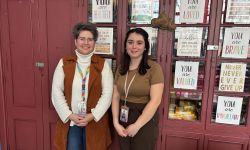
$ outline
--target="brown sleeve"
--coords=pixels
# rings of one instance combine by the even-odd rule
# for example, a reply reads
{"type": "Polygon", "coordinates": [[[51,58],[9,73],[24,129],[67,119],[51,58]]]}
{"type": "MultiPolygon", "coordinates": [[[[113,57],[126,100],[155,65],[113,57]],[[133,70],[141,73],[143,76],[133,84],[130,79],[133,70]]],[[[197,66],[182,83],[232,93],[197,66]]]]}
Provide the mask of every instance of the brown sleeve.
{"type": "Polygon", "coordinates": [[[118,66],[116,70],[114,82],[114,85],[117,85],[117,82],[120,75],[119,70],[120,70],[120,66],[118,66]]]}
{"type": "Polygon", "coordinates": [[[151,76],[150,83],[151,85],[154,84],[160,83],[164,83],[164,77],[163,72],[161,67],[158,63],[154,62],[151,66],[150,71],[151,76]]]}

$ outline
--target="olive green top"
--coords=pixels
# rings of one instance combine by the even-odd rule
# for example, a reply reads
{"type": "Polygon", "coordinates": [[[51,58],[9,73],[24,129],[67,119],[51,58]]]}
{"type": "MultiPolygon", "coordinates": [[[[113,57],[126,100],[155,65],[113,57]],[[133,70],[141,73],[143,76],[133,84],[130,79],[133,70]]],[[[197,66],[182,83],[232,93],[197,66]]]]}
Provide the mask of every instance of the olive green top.
{"type": "MultiPolygon", "coordinates": [[[[128,92],[127,102],[138,103],[147,103],[150,99],[150,86],[154,84],[160,83],[164,83],[164,76],[160,65],[157,63],[151,60],[148,60],[148,64],[150,67],[150,69],[147,69],[147,73],[144,75],[140,75],[137,69],[133,70],[129,70],[128,74],[127,83],[127,88],[131,80],[135,74],[137,74],[136,75],[133,82],[132,83],[128,92]]],[[[126,73],[125,75],[121,75],[119,72],[120,67],[119,66],[116,72],[114,84],[117,85],[118,90],[120,95],[120,98],[124,100],[125,98],[124,86],[126,77],[126,73]]]]}

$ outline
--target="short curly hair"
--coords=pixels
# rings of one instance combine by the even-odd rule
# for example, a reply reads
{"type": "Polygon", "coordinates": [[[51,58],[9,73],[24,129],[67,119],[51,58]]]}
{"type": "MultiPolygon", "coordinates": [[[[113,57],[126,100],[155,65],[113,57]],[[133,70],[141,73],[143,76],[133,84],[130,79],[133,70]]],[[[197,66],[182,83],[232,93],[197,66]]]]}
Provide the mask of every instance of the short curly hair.
{"type": "Polygon", "coordinates": [[[79,23],[77,23],[73,28],[72,34],[73,34],[74,39],[77,39],[78,38],[81,31],[89,31],[93,34],[93,38],[96,42],[98,38],[98,31],[96,25],[91,23],[85,23],[85,24],[81,22],[79,23]]]}

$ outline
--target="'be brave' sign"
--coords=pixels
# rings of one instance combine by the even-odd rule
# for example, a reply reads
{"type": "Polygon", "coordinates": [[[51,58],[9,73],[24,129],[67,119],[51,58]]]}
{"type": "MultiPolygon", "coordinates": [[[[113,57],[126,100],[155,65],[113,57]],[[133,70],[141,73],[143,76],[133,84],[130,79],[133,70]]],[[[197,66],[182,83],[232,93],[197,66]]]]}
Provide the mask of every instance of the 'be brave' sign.
{"type": "Polygon", "coordinates": [[[250,31],[243,28],[226,28],[225,31],[224,41],[223,42],[222,57],[229,58],[247,58],[248,52],[248,46],[250,35],[250,31]]]}

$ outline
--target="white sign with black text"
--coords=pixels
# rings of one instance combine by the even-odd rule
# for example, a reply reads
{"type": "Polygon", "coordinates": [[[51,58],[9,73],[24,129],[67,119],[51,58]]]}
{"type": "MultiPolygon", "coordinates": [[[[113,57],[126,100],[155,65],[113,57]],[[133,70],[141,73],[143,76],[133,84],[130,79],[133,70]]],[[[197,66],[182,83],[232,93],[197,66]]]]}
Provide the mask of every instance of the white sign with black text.
{"type": "Polygon", "coordinates": [[[202,35],[203,28],[199,28],[191,27],[189,28],[179,28],[178,32],[179,32],[177,48],[177,56],[200,56],[201,49],[202,35]]]}
{"type": "Polygon", "coordinates": [[[239,125],[240,121],[240,119],[242,104],[243,98],[241,97],[234,97],[218,96],[217,109],[216,114],[216,118],[215,122],[219,123],[232,124],[239,125]]]}
{"type": "Polygon", "coordinates": [[[180,22],[183,23],[203,23],[204,13],[205,4],[205,0],[181,0],[180,13],[180,22]]]}
{"type": "Polygon", "coordinates": [[[195,62],[181,61],[176,61],[175,68],[175,75],[174,84],[174,88],[189,89],[197,89],[198,72],[199,66],[199,62],[195,62]]]}
{"type": "Polygon", "coordinates": [[[98,27],[97,29],[99,33],[99,35],[97,41],[95,45],[95,53],[98,54],[113,54],[113,28],[103,27],[98,27]]]}
{"type": "Polygon", "coordinates": [[[247,30],[243,28],[226,28],[225,31],[224,41],[223,42],[222,57],[231,58],[247,58],[248,52],[248,46],[250,35],[250,30],[247,30]]]}
{"type": "Polygon", "coordinates": [[[92,22],[94,23],[98,23],[102,22],[109,23],[113,22],[113,0],[92,0],[92,22]]]}

